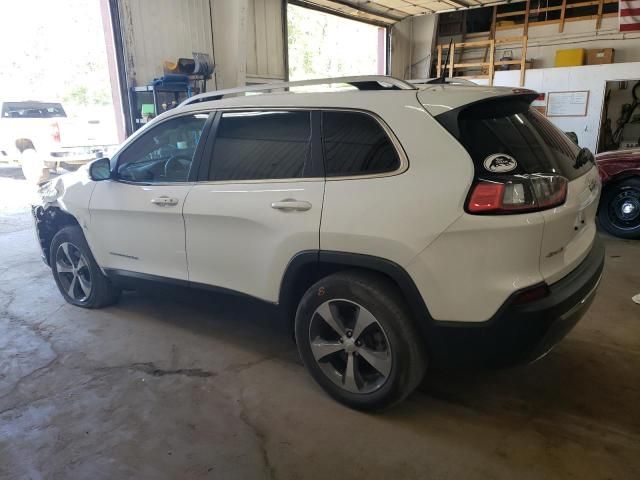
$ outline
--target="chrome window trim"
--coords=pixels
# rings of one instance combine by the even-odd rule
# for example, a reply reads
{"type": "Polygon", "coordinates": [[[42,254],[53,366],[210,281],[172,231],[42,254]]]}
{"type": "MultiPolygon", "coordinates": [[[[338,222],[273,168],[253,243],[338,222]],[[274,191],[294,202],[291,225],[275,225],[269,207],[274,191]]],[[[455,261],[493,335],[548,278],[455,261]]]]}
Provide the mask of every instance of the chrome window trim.
{"type": "Polygon", "coordinates": [[[409,161],[405,151],[395,133],[377,113],[368,110],[355,108],[324,107],[282,106],[264,106],[254,107],[238,106],[236,107],[224,107],[211,109],[212,112],[216,112],[224,113],[230,111],[318,111],[330,111],[360,113],[367,115],[374,119],[385,132],[391,141],[398,156],[400,161],[399,167],[395,170],[384,172],[370,174],[356,175],[350,175],[327,177],[309,177],[277,179],[233,180],[209,181],[199,181],[194,183],[197,185],[209,185],[230,184],[253,183],[291,183],[305,181],[337,181],[370,179],[391,177],[400,175],[407,171],[409,167],[409,161]]]}
{"type": "MultiPolygon", "coordinates": [[[[143,131],[143,128],[151,124],[151,121],[135,132],[140,134],[130,136],[120,150],[115,155],[111,157],[111,160],[115,161],[114,171],[117,172],[117,169],[121,155],[125,152],[142,137],[148,133],[148,132],[143,131]]],[[[215,109],[207,108],[197,110],[193,110],[188,112],[178,112],[170,115],[160,120],[147,130],[150,130],[159,126],[168,121],[185,116],[192,116],[205,113],[208,116],[217,111],[215,109]]],[[[124,180],[117,178],[115,178],[110,181],[131,185],[149,186],[186,185],[192,185],[196,182],[139,182],[128,180],[124,180]]],[[[187,177],[190,173],[190,170],[193,163],[193,158],[192,160],[187,177]]]]}
{"type": "Polygon", "coordinates": [[[368,110],[348,108],[318,108],[322,111],[339,111],[357,113],[361,113],[369,116],[374,119],[385,132],[392,143],[400,161],[400,165],[397,169],[386,172],[382,172],[370,174],[353,175],[325,176],[327,181],[359,180],[363,179],[384,178],[400,175],[407,171],[409,167],[409,161],[405,151],[395,133],[381,117],[377,114],[368,110]]]}

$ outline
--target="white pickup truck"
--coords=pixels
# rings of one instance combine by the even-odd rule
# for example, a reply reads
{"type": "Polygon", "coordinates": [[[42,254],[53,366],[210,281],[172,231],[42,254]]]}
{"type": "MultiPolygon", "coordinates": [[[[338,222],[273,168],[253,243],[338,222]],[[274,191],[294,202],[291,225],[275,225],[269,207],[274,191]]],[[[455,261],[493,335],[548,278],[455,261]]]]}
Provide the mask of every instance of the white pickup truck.
{"type": "Polygon", "coordinates": [[[62,166],[71,168],[102,156],[105,146],[96,144],[96,130],[101,126],[68,118],[62,104],[53,102],[27,101],[0,101],[0,161],[16,161],[20,163],[27,179],[39,183],[48,178],[49,170],[62,166]]]}

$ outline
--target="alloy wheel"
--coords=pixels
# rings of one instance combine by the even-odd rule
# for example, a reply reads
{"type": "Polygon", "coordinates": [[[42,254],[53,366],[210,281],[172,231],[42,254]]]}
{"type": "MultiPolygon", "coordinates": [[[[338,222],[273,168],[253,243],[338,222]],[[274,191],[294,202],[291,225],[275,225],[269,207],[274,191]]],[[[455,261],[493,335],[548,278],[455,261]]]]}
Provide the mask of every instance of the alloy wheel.
{"type": "Polygon", "coordinates": [[[346,299],[333,299],[325,302],[316,309],[312,317],[309,328],[309,339],[311,350],[317,364],[326,376],[335,384],[352,393],[364,394],[374,392],[383,386],[391,373],[392,359],[390,344],[382,326],[370,311],[357,303],[346,299]]]}
{"type": "Polygon", "coordinates": [[[86,301],[91,293],[92,288],[91,275],[89,267],[89,263],[78,247],[71,243],[66,242],[59,245],[56,254],[54,266],[56,270],[61,287],[66,292],[69,297],[78,302],[82,302],[86,301]]]}
{"type": "Polygon", "coordinates": [[[640,190],[633,188],[628,188],[620,191],[609,203],[609,217],[613,225],[619,229],[628,230],[637,228],[640,223],[640,190]]]}

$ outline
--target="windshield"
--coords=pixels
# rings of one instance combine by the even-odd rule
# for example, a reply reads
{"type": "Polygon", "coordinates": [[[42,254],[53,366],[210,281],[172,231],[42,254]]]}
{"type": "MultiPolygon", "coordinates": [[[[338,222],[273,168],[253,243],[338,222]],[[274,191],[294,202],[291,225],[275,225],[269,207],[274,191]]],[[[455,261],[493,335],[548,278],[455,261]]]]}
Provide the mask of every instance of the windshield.
{"type": "Polygon", "coordinates": [[[485,176],[490,174],[483,165],[487,158],[501,154],[511,156],[518,164],[513,173],[540,173],[561,175],[570,180],[580,177],[594,166],[588,162],[576,162],[581,149],[540,113],[530,106],[527,98],[504,97],[482,102],[440,115],[436,117],[460,142],[470,154],[476,165],[476,170],[485,176]]]}
{"type": "Polygon", "coordinates": [[[2,113],[2,118],[51,118],[66,117],[65,111],[60,103],[23,102],[7,102],[3,104],[2,113]]]}

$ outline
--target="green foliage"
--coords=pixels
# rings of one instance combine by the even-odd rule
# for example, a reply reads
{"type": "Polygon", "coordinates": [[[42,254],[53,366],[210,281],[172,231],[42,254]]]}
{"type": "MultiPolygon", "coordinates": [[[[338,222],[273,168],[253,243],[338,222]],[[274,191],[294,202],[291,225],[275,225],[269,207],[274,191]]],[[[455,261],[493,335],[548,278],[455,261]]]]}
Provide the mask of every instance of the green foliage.
{"type": "Polygon", "coordinates": [[[378,70],[377,66],[378,27],[289,4],[287,14],[288,22],[289,73],[292,80],[338,76],[369,74],[376,74],[378,70]]]}
{"type": "Polygon", "coordinates": [[[4,68],[0,69],[0,87],[5,97],[49,101],[63,100],[68,104],[80,106],[106,105],[111,103],[111,90],[99,0],[65,0],[53,1],[31,0],[9,1],[0,1],[0,17],[5,20],[0,32],[4,68]]]}

